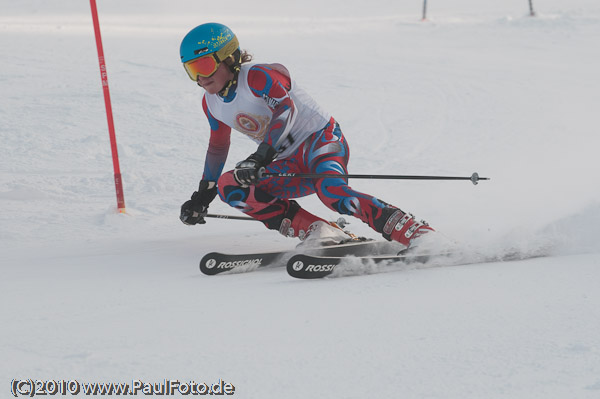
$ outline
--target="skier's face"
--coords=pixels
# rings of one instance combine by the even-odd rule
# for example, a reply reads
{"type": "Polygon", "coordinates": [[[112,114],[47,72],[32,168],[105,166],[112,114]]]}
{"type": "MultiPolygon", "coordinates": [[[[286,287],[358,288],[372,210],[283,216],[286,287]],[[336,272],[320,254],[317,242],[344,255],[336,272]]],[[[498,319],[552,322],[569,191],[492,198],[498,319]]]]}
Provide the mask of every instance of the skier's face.
{"type": "Polygon", "coordinates": [[[211,94],[215,94],[221,91],[226,84],[233,78],[233,74],[225,63],[220,63],[220,64],[215,73],[209,77],[205,77],[197,76],[197,83],[206,90],[207,93],[211,94]]]}

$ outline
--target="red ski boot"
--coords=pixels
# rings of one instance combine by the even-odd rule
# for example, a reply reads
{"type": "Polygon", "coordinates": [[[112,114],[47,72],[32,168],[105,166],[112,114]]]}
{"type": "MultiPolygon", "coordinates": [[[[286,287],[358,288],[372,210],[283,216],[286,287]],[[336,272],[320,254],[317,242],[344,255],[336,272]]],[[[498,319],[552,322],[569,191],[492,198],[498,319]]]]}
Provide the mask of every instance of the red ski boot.
{"type": "Polygon", "coordinates": [[[319,220],[310,225],[310,226],[304,237],[300,237],[303,242],[299,245],[306,247],[316,247],[334,245],[345,243],[357,240],[360,241],[357,237],[343,230],[334,222],[323,221],[319,220]]]}
{"type": "Polygon", "coordinates": [[[399,209],[391,215],[387,221],[384,228],[383,234],[386,239],[396,241],[406,246],[407,248],[411,246],[412,241],[418,237],[435,230],[428,225],[425,221],[417,221],[412,214],[405,213],[399,209]]]}
{"type": "Polygon", "coordinates": [[[314,215],[300,207],[295,201],[290,201],[290,208],[283,219],[279,230],[282,235],[289,237],[297,237],[302,241],[301,246],[306,247],[333,245],[354,240],[356,237],[346,232],[334,222],[328,222],[314,215]]]}

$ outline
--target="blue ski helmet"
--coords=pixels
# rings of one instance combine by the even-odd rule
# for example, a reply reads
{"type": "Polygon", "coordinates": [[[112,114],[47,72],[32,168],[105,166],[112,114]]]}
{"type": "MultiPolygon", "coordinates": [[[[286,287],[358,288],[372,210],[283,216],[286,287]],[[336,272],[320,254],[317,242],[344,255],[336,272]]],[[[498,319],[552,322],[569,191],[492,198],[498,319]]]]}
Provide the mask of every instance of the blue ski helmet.
{"type": "Polygon", "coordinates": [[[208,54],[215,54],[218,62],[222,62],[228,57],[232,55],[235,51],[239,49],[239,43],[237,38],[233,32],[226,26],[218,23],[205,23],[191,30],[183,39],[180,46],[180,53],[182,64],[208,54]]]}

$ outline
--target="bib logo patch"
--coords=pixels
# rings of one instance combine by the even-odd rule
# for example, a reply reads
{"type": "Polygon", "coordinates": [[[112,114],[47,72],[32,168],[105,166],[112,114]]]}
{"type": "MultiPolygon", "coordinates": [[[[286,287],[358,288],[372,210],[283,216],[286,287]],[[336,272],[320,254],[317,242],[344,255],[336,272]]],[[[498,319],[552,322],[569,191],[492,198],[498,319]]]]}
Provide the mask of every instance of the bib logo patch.
{"type": "Polygon", "coordinates": [[[236,121],[237,123],[243,130],[254,133],[258,131],[260,129],[260,125],[258,121],[254,118],[251,116],[247,114],[241,113],[236,116],[236,121]]]}
{"type": "Polygon", "coordinates": [[[251,115],[247,113],[238,113],[235,118],[235,129],[245,134],[254,139],[263,141],[269,121],[269,117],[261,116],[251,115]]]}

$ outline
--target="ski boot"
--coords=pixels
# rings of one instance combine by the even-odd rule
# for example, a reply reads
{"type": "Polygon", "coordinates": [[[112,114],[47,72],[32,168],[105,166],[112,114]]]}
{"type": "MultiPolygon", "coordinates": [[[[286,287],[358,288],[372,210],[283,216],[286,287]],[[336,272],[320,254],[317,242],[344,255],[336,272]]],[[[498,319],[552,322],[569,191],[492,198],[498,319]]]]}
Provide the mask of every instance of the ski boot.
{"type": "Polygon", "coordinates": [[[299,246],[306,247],[318,247],[345,244],[355,242],[361,242],[366,240],[366,238],[359,237],[342,229],[337,222],[317,221],[310,225],[308,230],[304,236],[299,238],[303,241],[299,246]]]}
{"type": "Polygon", "coordinates": [[[395,241],[409,248],[415,239],[425,234],[436,231],[429,226],[427,222],[423,221],[417,221],[411,213],[405,213],[399,209],[395,209],[391,215],[387,220],[383,229],[382,235],[389,241],[395,241]]]}

